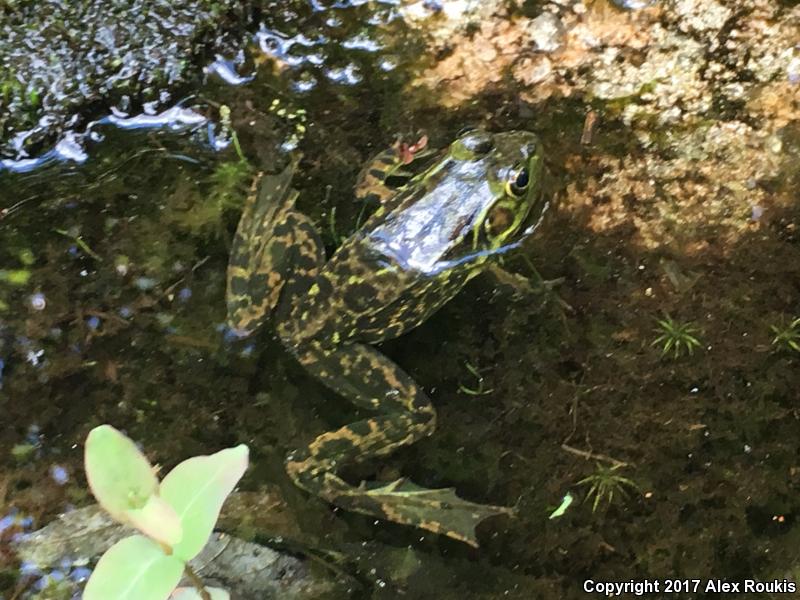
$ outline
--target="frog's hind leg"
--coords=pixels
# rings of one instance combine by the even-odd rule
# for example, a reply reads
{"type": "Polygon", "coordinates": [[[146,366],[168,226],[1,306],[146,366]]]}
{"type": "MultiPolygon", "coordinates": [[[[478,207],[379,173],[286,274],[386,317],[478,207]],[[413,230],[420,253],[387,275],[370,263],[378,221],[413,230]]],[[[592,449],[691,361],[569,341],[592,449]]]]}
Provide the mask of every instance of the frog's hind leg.
{"type": "Polygon", "coordinates": [[[294,165],[290,164],[281,174],[267,176],[259,175],[245,203],[233,242],[228,266],[226,299],[229,326],[242,335],[252,333],[279,305],[279,301],[289,295],[302,294],[311,286],[324,260],[324,247],[311,220],[293,207],[298,192],[290,188],[294,165]]]}
{"type": "Polygon", "coordinates": [[[376,411],[376,415],[318,436],[305,450],[294,452],[287,460],[287,471],[297,485],[342,508],[421,528],[478,546],[474,528],[482,520],[492,515],[513,513],[509,508],[471,503],[456,496],[453,489],[424,489],[402,479],[386,485],[369,488],[365,486],[354,487],[338,476],[335,471],[341,466],[369,458],[382,456],[432,433],[435,427],[435,409],[421,388],[405,373],[386,357],[370,346],[361,344],[349,344],[329,349],[316,345],[299,355],[300,362],[329,387],[352,401],[359,407],[376,411]]]}

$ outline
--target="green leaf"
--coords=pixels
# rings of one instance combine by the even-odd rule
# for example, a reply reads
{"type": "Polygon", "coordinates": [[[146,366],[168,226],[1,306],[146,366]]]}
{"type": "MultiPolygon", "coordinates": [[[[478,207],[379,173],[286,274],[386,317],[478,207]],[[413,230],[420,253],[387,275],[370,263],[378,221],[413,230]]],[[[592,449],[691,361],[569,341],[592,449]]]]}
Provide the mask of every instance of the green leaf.
{"type": "Polygon", "coordinates": [[[85,465],[88,482],[92,492],[102,507],[115,517],[126,510],[143,508],[150,497],[158,493],[158,480],[149,462],[136,446],[132,440],[110,425],[103,425],[93,429],[88,435],[85,446],[85,465]]]}
{"type": "Polygon", "coordinates": [[[109,425],[103,425],[92,429],[87,438],[85,448],[85,465],[88,482],[93,494],[103,508],[115,519],[125,524],[130,524],[161,543],[172,546],[182,538],[181,522],[171,506],[158,498],[158,480],[150,464],[131,439],[109,425]]]}
{"type": "Polygon", "coordinates": [[[124,512],[125,522],[131,525],[152,539],[167,546],[172,547],[181,540],[183,533],[182,523],[172,506],[158,495],[152,495],[142,509],[132,509],[124,512]]]}
{"type": "Polygon", "coordinates": [[[160,489],[160,496],[172,506],[180,519],[184,533],[183,539],[173,548],[175,554],[188,562],[200,552],[207,542],[212,532],[224,500],[233,489],[247,468],[248,460],[248,447],[243,444],[233,448],[226,449],[209,456],[197,456],[184,461],[175,467],[162,481],[160,489]]]}
{"type": "MultiPolygon", "coordinates": [[[[202,600],[202,598],[195,588],[186,588],[182,587],[175,590],[168,600],[202,600]]],[[[210,595],[212,600],[229,600],[230,596],[226,590],[220,588],[206,587],[205,589],[210,595]]]]}
{"type": "Polygon", "coordinates": [[[574,498],[571,493],[567,492],[564,496],[559,506],[549,515],[548,519],[552,520],[553,519],[563,516],[567,510],[574,500],[574,498]]]}
{"type": "Polygon", "coordinates": [[[137,535],[123,539],[110,548],[100,559],[88,582],[84,591],[83,600],[166,600],[180,581],[184,568],[184,563],[176,557],[166,555],[155,542],[143,536],[137,535]]]}

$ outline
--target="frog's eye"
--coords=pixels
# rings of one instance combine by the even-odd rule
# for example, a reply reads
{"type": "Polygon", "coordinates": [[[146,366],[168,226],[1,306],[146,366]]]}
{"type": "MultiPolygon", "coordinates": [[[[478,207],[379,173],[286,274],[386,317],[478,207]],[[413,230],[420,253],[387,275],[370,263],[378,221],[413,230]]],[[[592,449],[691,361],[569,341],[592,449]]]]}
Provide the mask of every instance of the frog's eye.
{"type": "Polygon", "coordinates": [[[513,173],[509,180],[506,183],[506,192],[513,197],[522,197],[530,184],[530,176],[527,168],[524,167],[513,173]]]}

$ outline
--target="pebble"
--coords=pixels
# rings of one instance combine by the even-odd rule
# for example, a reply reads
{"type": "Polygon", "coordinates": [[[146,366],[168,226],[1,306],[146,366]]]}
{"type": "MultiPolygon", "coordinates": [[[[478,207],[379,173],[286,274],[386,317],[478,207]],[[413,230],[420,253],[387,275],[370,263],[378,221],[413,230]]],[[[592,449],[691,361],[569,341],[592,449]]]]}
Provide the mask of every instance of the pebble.
{"type": "Polygon", "coordinates": [[[561,20],[555,15],[551,13],[544,13],[530,21],[527,27],[529,39],[530,38],[537,50],[544,52],[553,52],[559,49],[563,45],[566,32],[561,20]]]}
{"type": "Polygon", "coordinates": [[[29,302],[30,307],[34,310],[39,311],[46,309],[46,300],[44,294],[40,293],[35,293],[30,297],[29,302]]]}
{"type": "Polygon", "coordinates": [[[655,0],[612,0],[613,4],[621,8],[629,10],[637,10],[645,8],[651,6],[655,4],[655,0]]]}

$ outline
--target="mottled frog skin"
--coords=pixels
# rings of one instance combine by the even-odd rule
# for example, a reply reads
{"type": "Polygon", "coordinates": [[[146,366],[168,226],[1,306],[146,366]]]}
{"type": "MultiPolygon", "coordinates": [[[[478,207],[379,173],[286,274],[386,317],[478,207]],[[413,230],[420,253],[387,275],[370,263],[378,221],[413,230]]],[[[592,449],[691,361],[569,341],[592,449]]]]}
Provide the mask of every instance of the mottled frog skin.
{"type": "Polygon", "coordinates": [[[371,413],[368,417],[318,436],[306,449],[291,453],[287,460],[287,471],[297,485],[340,507],[439,533],[477,546],[474,525],[490,515],[513,512],[508,508],[476,504],[458,498],[452,489],[424,489],[404,480],[378,486],[353,486],[336,474],[340,466],[384,455],[434,432],[437,413],[420,385],[372,345],[396,337],[421,324],[486,267],[532,234],[546,206],[542,196],[543,154],[536,135],[522,130],[495,134],[476,130],[461,134],[430,166],[396,191],[384,184],[388,175],[398,173],[419,154],[425,140],[413,146],[398,144],[377,156],[362,172],[355,194],[363,199],[372,196],[380,202],[377,211],[326,260],[323,246],[312,221],[294,208],[296,192],[290,187],[294,165],[278,175],[261,177],[245,206],[234,241],[228,271],[228,325],[245,335],[252,332],[270,317],[279,338],[309,372],[338,394],[371,413]]]}

